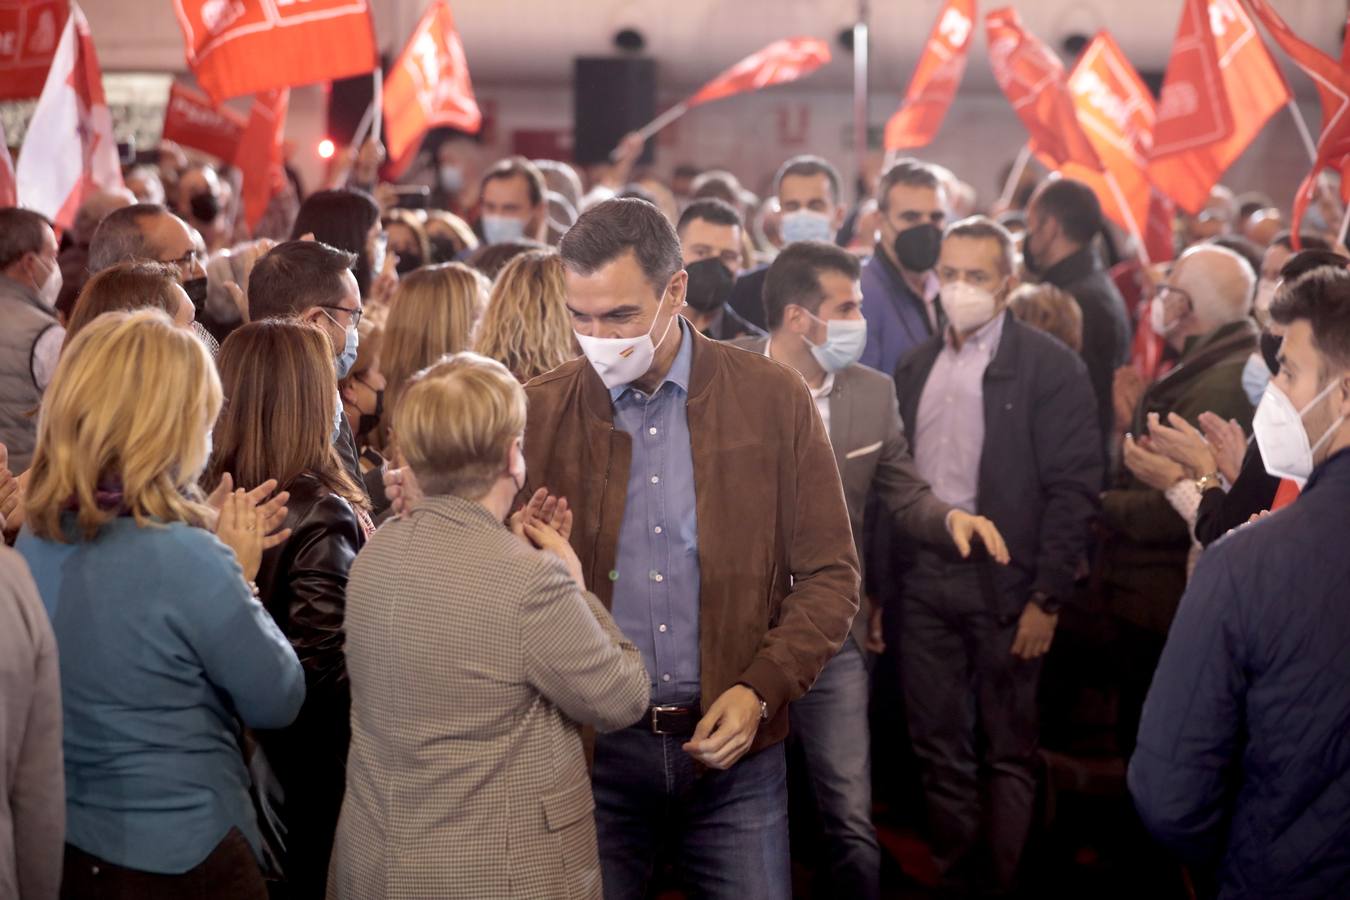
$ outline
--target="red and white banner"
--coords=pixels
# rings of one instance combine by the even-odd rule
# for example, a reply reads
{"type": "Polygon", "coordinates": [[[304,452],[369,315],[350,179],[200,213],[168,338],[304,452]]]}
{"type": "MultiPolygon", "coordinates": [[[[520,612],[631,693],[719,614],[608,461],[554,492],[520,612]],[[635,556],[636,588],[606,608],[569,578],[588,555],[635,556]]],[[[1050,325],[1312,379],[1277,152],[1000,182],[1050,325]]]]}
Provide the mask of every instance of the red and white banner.
{"type": "Polygon", "coordinates": [[[965,69],[971,38],[974,32],[975,0],[948,0],[934,25],[901,105],[886,125],[884,143],[887,151],[926,146],[934,139],[957,92],[965,69]]]}
{"type": "Polygon", "coordinates": [[[207,153],[224,162],[233,162],[246,123],[245,118],[232,110],[214,105],[205,95],[175,82],[171,87],[162,132],[162,139],[207,153]]]}
{"type": "Polygon", "coordinates": [[[434,127],[453,127],[470,134],[479,130],[483,117],[475,99],[463,46],[456,29],[449,5],[443,0],[437,0],[428,9],[383,83],[383,108],[385,120],[385,139],[393,172],[401,172],[407,168],[427,131],[434,127]]]}
{"type": "Polygon", "coordinates": [[[379,62],[368,0],[172,0],[184,37],[187,63],[204,90],[216,104],[232,97],[370,73],[379,62]]]}
{"type": "Polygon", "coordinates": [[[1291,100],[1289,89],[1251,21],[1236,0],[1185,0],[1159,102],[1150,175],[1156,186],[1187,212],[1197,214],[1226,170],[1249,145],[1272,115],[1291,100]]]}
{"type": "Polygon", "coordinates": [[[1077,118],[1102,165],[1100,172],[1069,165],[1082,171],[1062,171],[1089,184],[1097,194],[1105,214],[1147,246],[1146,231],[1152,192],[1147,170],[1153,139],[1155,107],[1151,93],[1109,32],[1101,31],[1085,49],[1068,80],[1068,85],[1075,104],[1077,118]]]}
{"type": "Polygon", "coordinates": [[[14,166],[10,153],[2,121],[0,123],[0,207],[9,207],[17,204],[17,193],[14,166]]]}
{"type": "Polygon", "coordinates": [[[284,134],[289,102],[289,88],[261,93],[255,99],[233,161],[243,175],[242,204],[244,216],[251,231],[256,228],[273,196],[284,187],[284,134]]]}
{"type": "Polygon", "coordinates": [[[41,92],[69,11],[68,0],[0,0],[0,101],[25,100],[37,97],[41,92]]]}
{"type": "Polygon", "coordinates": [[[755,91],[771,85],[797,80],[830,61],[831,57],[827,42],[814,38],[791,38],[777,41],[743,59],[717,76],[684,102],[684,106],[691,107],[739,93],[755,91]]]}
{"type": "Polygon", "coordinates": [[[1014,9],[1006,6],[985,16],[990,60],[997,81],[1030,134],[1032,151],[1051,169],[1060,169],[1071,162],[1090,171],[1100,171],[1101,163],[1077,119],[1074,100],[1067,85],[1063,65],[1054,53],[1033,35],[1026,31],[1014,9]]]}
{"type": "Polygon", "coordinates": [[[102,76],[87,20],[77,4],[71,3],[70,13],[54,54],[48,76],[28,127],[16,170],[19,204],[44,214],[62,229],[70,227],[85,194],[97,188],[108,189],[122,186],[120,159],[102,84],[102,76]]]}

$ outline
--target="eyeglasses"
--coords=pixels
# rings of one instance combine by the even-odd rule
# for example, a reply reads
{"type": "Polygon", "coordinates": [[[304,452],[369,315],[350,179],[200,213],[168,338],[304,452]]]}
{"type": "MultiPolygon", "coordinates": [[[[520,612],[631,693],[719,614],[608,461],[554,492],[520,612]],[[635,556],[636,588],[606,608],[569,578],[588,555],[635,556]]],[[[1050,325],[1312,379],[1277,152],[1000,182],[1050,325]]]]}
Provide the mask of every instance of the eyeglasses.
{"type": "MultiPolygon", "coordinates": [[[[351,327],[355,328],[358,327],[363,314],[363,310],[358,308],[356,309],[335,305],[316,304],[319,308],[327,310],[329,309],[347,313],[351,318],[351,327]]],[[[341,325],[336,318],[330,315],[329,317],[337,324],[341,325]]]]}
{"type": "Polygon", "coordinates": [[[202,265],[202,255],[194,249],[189,251],[181,257],[170,260],[161,260],[160,262],[166,265],[172,265],[178,267],[180,271],[191,271],[194,267],[202,265]]]}

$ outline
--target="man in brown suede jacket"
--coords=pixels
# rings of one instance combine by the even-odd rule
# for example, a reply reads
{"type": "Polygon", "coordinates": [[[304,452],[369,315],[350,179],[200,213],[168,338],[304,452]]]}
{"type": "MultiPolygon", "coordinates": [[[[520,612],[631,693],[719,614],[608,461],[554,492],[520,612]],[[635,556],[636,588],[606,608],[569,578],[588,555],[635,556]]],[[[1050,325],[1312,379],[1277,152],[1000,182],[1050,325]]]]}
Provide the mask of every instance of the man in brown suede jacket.
{"type": "Polygon", "coordinates": [[[687,279],[675,230],[651,204],[625,198],[600,204],[584,214],[561,241],[569,311],[584,356],[530,382],[525,450],[529,484],[566,499],[575,518],[571,536],[591,587],[644,655],[655,705],[638,724],[596,740],[593,781],[605,896],[618,899],[645,895],[660,859],[671,859],[686,889],[704,897],[788,897],[790,892],[784,750],[788,702],[803,695],[845,640],[858,606],[858,565],[833,450],[811,395],[798,373],[769,359],[704,339],[680,317],[687,279]]]}

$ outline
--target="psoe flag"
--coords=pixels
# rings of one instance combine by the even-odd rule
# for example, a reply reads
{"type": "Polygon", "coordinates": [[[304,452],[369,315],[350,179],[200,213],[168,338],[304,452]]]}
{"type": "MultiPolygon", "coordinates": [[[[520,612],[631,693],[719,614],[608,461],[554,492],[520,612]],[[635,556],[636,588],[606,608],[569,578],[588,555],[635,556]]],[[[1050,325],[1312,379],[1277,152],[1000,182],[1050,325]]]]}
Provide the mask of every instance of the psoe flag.
{"type": "Polygon", "coordinates": [[[342,78],[371,72],[379,64],[368,0],[172,0],[184,38],[187,65],[215,104],[236,96],[342,78]]]}
{"type": "Polygon", "coordinates": [[[0,0],[0,101],[32,99],[40,94],[68,14],[69,4],[66,0],[0,0]]]}
{"type": "Polygon", "coordinates": [[[885,147],[888,151],[925,146],[935,138],[959,88],[966,65],[969,47],[974,30],[976,0],[948,0],[934,25],[923,54],[916,68],[905,97],[900,107],[887,123],[885,131],[885,147]]]}
{"type": "Polygon", "coordinates": [[[87,21],[79,5],[71,3],[70,13],[53,57],[48,76],[29,125],[16,169],[19,204],[48,216],[61,230],[70,227],[85,194],[95,189],[109,189],[122,186],[120,163],[112,122],[103,89],[101,72],[87,21]]]}

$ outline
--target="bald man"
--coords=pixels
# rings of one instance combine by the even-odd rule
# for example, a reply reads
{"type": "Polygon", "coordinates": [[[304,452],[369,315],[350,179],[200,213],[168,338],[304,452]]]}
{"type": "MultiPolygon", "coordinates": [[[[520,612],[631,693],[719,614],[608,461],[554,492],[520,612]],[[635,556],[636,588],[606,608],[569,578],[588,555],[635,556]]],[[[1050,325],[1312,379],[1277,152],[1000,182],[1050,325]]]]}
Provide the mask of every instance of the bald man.
{"type": "Polygon", "coordinates": [[[88,268],[90,242],[99,224],[112,212],[132,205],[137,202],[134,194],[126,188],[116,188],[109,190],[96,190],[83,200],[78,210],[72,227],[68,233],[70,242],[61,249],[58,259],[63,278],[63,286],[55,305],[57,312],[63,317],[62,321],[69,317],[77,297],[90,275],[88,268]]]}

